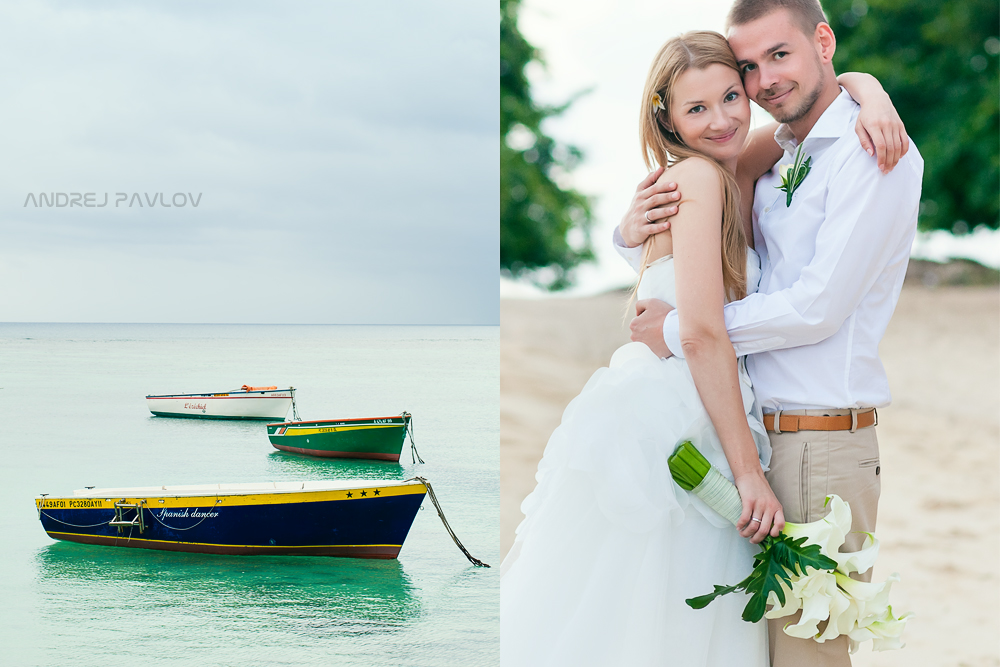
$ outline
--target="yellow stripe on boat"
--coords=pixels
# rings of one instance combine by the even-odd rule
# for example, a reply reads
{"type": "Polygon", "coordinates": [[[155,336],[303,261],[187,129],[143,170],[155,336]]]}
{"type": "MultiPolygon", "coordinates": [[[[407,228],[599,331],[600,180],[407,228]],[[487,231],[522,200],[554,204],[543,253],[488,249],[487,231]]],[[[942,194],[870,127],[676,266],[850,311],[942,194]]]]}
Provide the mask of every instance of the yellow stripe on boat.
{"type": "Polygon", "coordinates": [[[297,436],[308,435],[313,435],[323,433],[331,433],[360,430],[367,430],[383,428],[402,428],[406,424],[399,423],[395,424],[378,424],[356,425],[315,428],[302,428],[288,427],[285,435],[293,435],[297,436]]]}
{"type": "Polygon", "coordinates": [[[181,508],[201,508],[212,506],[271,505],[367,499],[379,497],[412,495],[427,493],[424,484],[406,484],[383,487],[366,487],[321,491],[291,491],[275,493],[238,494],[224,491],[218,495],[178,496],[160,496],[154,495],[99,498],[73,497],[47,497],[43,499],[35,499],[36,508],[45,509],[114,509],[115,503],[123,500],[128,503],[143,501],[150,510],[158,507],[181,508]]]}

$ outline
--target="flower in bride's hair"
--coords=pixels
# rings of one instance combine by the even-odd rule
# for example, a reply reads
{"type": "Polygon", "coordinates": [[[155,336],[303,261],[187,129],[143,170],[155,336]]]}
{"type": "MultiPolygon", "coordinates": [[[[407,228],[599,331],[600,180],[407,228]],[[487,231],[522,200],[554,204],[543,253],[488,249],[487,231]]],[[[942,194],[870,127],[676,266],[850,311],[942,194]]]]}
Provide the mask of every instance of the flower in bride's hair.
{"type": "Polygon", "coordinates": [[[654,114],[658,113],[659,110],[665,110],[665,107],[663,103],[663,100],[659,93],[654,93],[652,99],[652,105],[654,110],[654,114]]]}

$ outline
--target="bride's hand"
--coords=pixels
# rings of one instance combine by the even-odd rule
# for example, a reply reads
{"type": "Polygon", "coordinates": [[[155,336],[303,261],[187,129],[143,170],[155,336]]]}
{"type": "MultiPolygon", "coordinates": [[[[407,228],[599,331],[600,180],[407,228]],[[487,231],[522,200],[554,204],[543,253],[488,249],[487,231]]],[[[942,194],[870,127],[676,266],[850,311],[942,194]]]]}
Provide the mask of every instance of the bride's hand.
{"type": "Polygon", "coordinates": [[[676,202],[681,196],[675,191],[678,186],[674,183],[657,183],[664,170],[660,166],[640,182],[632,199],[629,209],[619,225],[619,232],[628,247],[638,247],[650,236],[669,229],[670,225],[669,217],[677,213],[676,202]]]}
{"type": "Polygon", "coordinates": [[[905,128],[889,96],[875,77],[864,73],[849,72],[838,75],[838,81],[861,106],[855,129],[864,150],[877,159],[878,168],[884,173],[888,173],[908,151],[909,141],[905,128]]]}
{"type": "Polygon", "coordinates": [[[865,150],[877,158],[879,169],[884,173],[890,172],[909,149],[909,140],[903,123],[887,95],[882,104],[871,103],[867,106],[861,108],[855,129],[865,150]]]}
{"type": "Polygon", "coordinates": [[[745,474],[735,478],[735,484],[740,494],[743,504],[743,511],[736,525],[742,537],[750,538],[751,543],[758,544],[769,534],[776,538],[784,526],[785,522],[781,506],[762,473],[759,469],[757,471],[745,474]]]}

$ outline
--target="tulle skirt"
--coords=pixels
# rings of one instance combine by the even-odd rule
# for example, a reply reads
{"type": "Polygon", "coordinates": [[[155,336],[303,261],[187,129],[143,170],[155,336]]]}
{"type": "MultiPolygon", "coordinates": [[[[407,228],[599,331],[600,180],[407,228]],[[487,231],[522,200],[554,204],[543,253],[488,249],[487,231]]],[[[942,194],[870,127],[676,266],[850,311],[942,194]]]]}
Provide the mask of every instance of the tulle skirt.
{"type": "MultiPolygon", "coordinates": [[[[537,486],[521,505],[526,517],[518,527],[516,541],[501,568],[501,647],[504,666],[567,665],[605,665],[703,667],[768,667],[766,625],[741,621],[745,595],[727,595],[701,610],[690,609],[683,600],[712,591],[714,584],[734,584],[750,573],[756,548],[738,534],[735,528],[671,481],[667,460],[678,442],[689,438],[720,471],[732,479],[721,445],[699,398],[686,363],[679,359],[660,360],[644,345],[634,342],[617,350],[609,367],[598,370],[564,412],[562,423],[551,436],[536,475],[537,486]]],[[[765,470],[771,452],[747,375],[740,365],[744,404],[765,470]]]]}

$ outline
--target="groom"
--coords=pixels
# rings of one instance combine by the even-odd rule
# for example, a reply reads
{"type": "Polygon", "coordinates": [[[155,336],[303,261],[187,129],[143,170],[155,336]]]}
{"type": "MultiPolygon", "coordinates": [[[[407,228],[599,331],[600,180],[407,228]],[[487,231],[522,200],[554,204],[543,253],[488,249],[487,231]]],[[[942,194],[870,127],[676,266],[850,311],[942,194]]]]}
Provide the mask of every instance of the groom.
{"type": "MultiPolygon", "coordinates": [[[[861,147],[853,129],[860,107],[838,86],[832,64],[836,40],[817,0],[736,0],[727,19],[728,39],[740,65],[747,94],[781,123],[774,138],[786,152],[781,164],[792,163],[798,145],[811,160],[811,168],[787,206],[777,167],[757,181],[753,213],[755,247],[763,259],[759,291],[725,307],[727,327],[737,355],[748,355],[747,366],[764,413],[774,455],[767,476],[789,522],[809,522],[824,517],[826,494],[837,494],[851,504],[854,531],[874,531],[881,474],[874,408],[890,404],[887,378],[878,356],[878,345],[898,300],[916,227],[923,163],[913,146],[889,174],[879,169],[883,155],[872,156],[861,147]]],[[[781,630],[790,618],[769,621],[772,667],[850,666],[847,636],[823,644],[787,636],[781,630]]],[[[683,355],[677,313],[662,301],[640,301],[631,339],[644,342],[659,356],[683,355]]],[[[657,212],[652,223],[633,207],[615,235],[619,251],[637,267],[644,238],[666,227],[661,220],[670,212],[657,212]]],[[[849,534],[844,551],[860,550],[864,534],[849,534]]]]}

